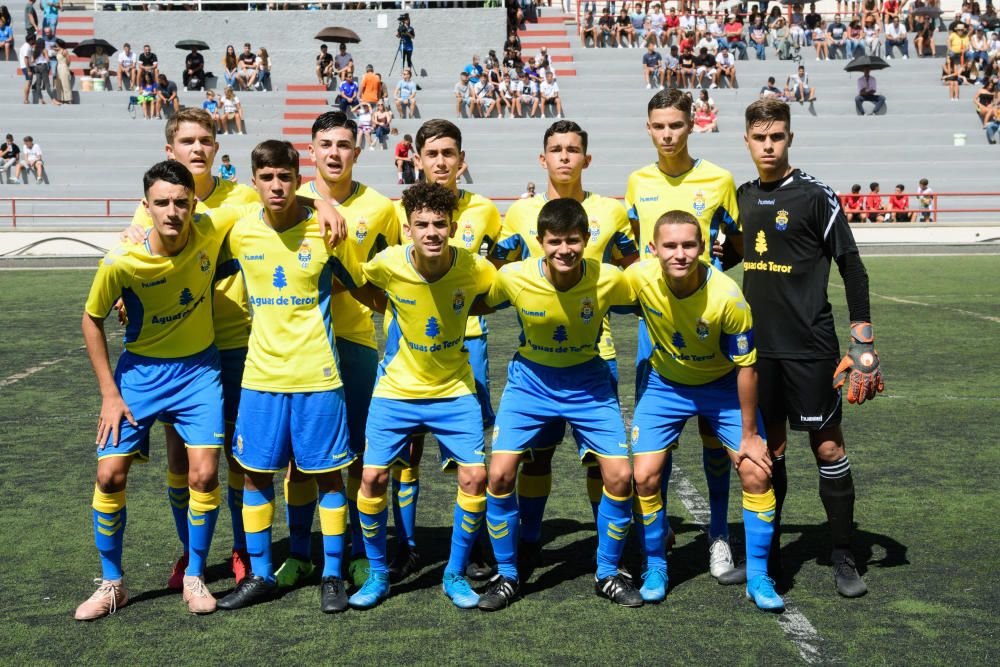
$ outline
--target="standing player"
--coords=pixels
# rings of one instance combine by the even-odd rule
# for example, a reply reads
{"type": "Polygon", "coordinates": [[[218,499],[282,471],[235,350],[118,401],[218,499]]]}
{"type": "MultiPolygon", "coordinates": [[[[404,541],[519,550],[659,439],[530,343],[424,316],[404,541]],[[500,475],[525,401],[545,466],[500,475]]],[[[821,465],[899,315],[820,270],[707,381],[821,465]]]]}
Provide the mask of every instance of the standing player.
{"type": "Polygon", "coordinates": [[[743,513],[747,550],[747,595],[761,610],[780,611],[785,607],[766,571],[776,502],[769,478],[771,463],[759,422],[753,324],[750,310],[737,285],[723,273],[700,260],[705,246],[697,218],[685,211],[670,211],[659,218],[650,236],[654,258],[629,268],[625,275],[640,305],[654,346],[643,393],[635,408],[631,437],[641,521],[637,522],[647,560],[640,592],[645,601],[658,602],[665,598],[668,577],[664,546],[665,518],[659,482],[670,450],[690,416],[703,415],[725,445],[743,485],[743,513]]]}
{"type": "Polygon", "coordinates": [[[626,607],[642,606],[643,600],[629,579],[617,570],[630,523],[632,506],[632,474],[620,408],[610,368],[597,349],[605,315],[612,307],[621,306],[631,312],[629,289],[621,269],[583,256],[590,233],[587,212],[576,199],[562,198],[547,202],[538,215],[538,237],[545,255],[508,265],[501,270],[486,302],[490,307],[515,307],[522,330],[521,344],[508,369],[508,382],[502,397],[494,434],[487,498],[487,526],[499,570],[478,603],[481,610],[494,611],[506,607],[517,595],[520,579],[517,567],[518,541],[518,499],[514,492],[518,465],[523,457],[533,458],[539,435],[554,423],[568,422],[573,430],[581,461],[597,460],[604,484],[597,519],[598,542],[595,587],[597,594],[626,607]]]}
{"type": "MultiPolygon", "coordinates": [[[[425,182],[442,184],[456,196],[456,207],[451,218],[456,226],[450,243],[473,254],[480,254],[485,245],[487,255],[500,235],[501,219],[497,207],[486,197],[458,188],[457,181],[465,163],[461,131],[455,124],[443,119],[433,119],[424,123],[417,132],[414,158],[415,166],[423,172],[425,182]]],[[[399,550],[390,569],[394,581],[402,580],[421,566],[414,537],[417,503],[419,495],[419,465],[423,444],[423,435],[414,437],[409,467],[393,469],[393,509],[399,544],[399,550]]],[[[495,416],[491,403],[487,346],[488,331],[485,317],[469,317],[465,338],[465,344],[473,371],[484,430],[493,427],[495,416]]],[[[489,572],[488,567],[480,563],[481,557],[474,554],[470,576],[481,577],[483,572],[489,572]]],[[[407,217],[401,201],[396,201],[396,211],[401,227],[406,224],[407,217]]]]}
{"type": "MultiPolygon", "coordinates": [[[[574,121],[558,120],[547,129],[543,137],[543,151],[538,160],[548,173],[548,188],[544,195],[519,200],[513,203],[505,216],[499,241],[490,255],[495,264],[544,257],[544,252],[537,236],[538,214],[546,202],[566,197],[580,202],[587,214],[590,236],[584,250],[584,257],[625,267],[637,260],[639,255],[625,209],[617,201],[584,190],[581,173],[590,165],[591,157],[587,152],[588,134],[574,121]]],[[[551,490],[551,460],[557,444],[563,440],[566,425],[562,422],[552,422],[548,430],[540,435],[540,441],[533,448],[535,459],[523,462],[518,481],[518,504],[520,513],[519,558],[522,578],[527,579],[537,560],[541,545],[541,527],[545,506],[551,490]]],[[[607,362],[616,384],[618,379],[616,355],[609,317],[603,321],[599,345],[600,356],[607,362]]],[[[603,487],[599,467],[592,466],[587,469],[587,491],[596,518],[603,487]]]]}
{"type": "MultiPolygon", "coordinates": [[[[721,263],[711,256],[719,241],[719,233],[725,233],[730,243],[738,247],[741,241],[734,181],[730,172],[706,160],[693,158],[688,149],[688,139],[693,129],[691,97],[679,89],[666,89],[655,94],[648,103],[647,131],[657,151],[657,162],[634,172],[629,176],[625,204],[629,210],[643,254],[650,255],[653,226],[664,211],[683,210],[690,212],[698,219],[705,242],[704,260],[722,269],[721,263]]],[[[730,460],[722,444],[701,417],[699,429],[703,443],[703,462],[708,489],[711,514],[709,529],[709,554],[711,575],[718,578],[735,568],[728,540],[728,508],[730,477],[730,460]]],[[[652,351],[645,322],[640,319],[638,340],[636,402],[644,389],[640,381],[648,375],[648,360],[652,351]]],[[[672,443],[667,455],[662,482],[662,496],[665,504],[672,463],[672,450],[679,443],[672,443]]]]}
{"type": "Polygon", "coordinates": [[[222,448],[224,423],[218,350],[213,346],[211,299],[215,265],[224,236],[239,214],[195,214],[194,181],[189,171],[177,161],[159,162],[144,174],[144,207],[154,226],[143,244],[121,244],[107,254],[101,264],[87,300],[82,326],[88,354],[101,388],[102,404],[97,435],[98,457],[97,481],[93,501],[93,524],[96,545],[102,560],[102,581],[97,591],[76,609],[76,620],[92,620],[109,614],[127,603],[129,595],[123,584],[122,553],[126,516],[125,492],[128,473],[134,459],[148,460],[149,431],[157,419],[172,422],[185,445],[188,462],[186,533],[189,537],[190,555],[182,580],[185,601],[192,613],[211,613],[217,603],[205,586],[203,574],[221,498],[217,480],[218,450],[222,448]],[[125,333],[125,349],[112,375],[103,321],[118,299],[123,299],[131,317],[125,333]]]}
{"type": "Polygon", "coordinates": [[[841,389],[846,381],[848,402],[861,404],[884,389],[871,323],[867,274],[837,195],[824,184],[790,166],[788,151],[793,141],[788,105],[769,98],[747,106],[745,140],[760,177],[741,186],[738,192],[744,230],[744,291],[759,320],[756,328],[760,405],[774,462],[772,476],[777,502],[771,576],[780,575],[780,515],[788,484],[784,456],[787,439],[786,423],[792,430],[806,431],[819,471],[819,491],[832,533],[834,576],[837,591],[848,598],[864,595],[868,589],[857,572],[851,549],[855,494],[853,480],[840,425],[842,416],[841,389]],[[851,341],[847,355],[838,363],[839,347],[827,291],[831,263],[835,261],[844,282],[851,325],[851,341]]]}
{"type": "Polygon", "coordinates": [[[443,469],[457,468],[458,488],[453,521],[450,558],[444,570],[443,590],[458,608],[475,608],[479,599],[464,578],[470,552],[480,530],[486,507],[484,436],[474,377],[463,341],[470,309],[476,299],[487,294],[497,272],[485,259],[448,245],[454,230],[455,195],[438,183],[422,183],[405,190],[401,199],[408,218],[405,228],[410,243],[384,251],[362,267],[371,288],[383,290],[393,315],[368,419],[363,477],[358,504],[371,572],[363,587],[350,598],[350,606],[361,609],[371,608],[388,596],[390,583],[386,559],[387,493],[390,465],[408,462],[411,435],[430,431],[438,439],[443,469]]]}
{"type": "Polygon", "coordinates": [[[328,252],[314,209],[302,206],[294,192],[300,185],[298,152],[287,142],[271,140],[260,143],[250,154],[254,186],[265,205],[252,207],[234,226],[225,245],[230,271],[238,266],[247,289],[253,320],[236,429],[235,457],[246,472],[243,513],[252,573],[218,604],[221,609],[238,609],[271,597],[278,590],[271,557],[271,534],[274,512],[273,473],[287,468],[293,456],[297,470],[315,477],[325,558],[321,590],[321,611],[328,613],[346,610],[346,591],[340,576],[348,510],[340,470],[355,460],[348,441],[346,410],[330,313],[330,300],[334,289],[353,288],[360,282],[359,265],[348,243],[328,252]]]}
{"type": "MultiPolygon", "coordinates": [[[[353,180],[353,167],[361,152],[356,143],[357,125],[340,111],[322,113],[313,123],[310,154],[316,164],[318,179],[299,187],[298,195],[331,203],[346,220],[348,231],[347,245],[353,248],[359,262],[370,260],[376,253],[399,241],[400,232],[392,202],[369,186],[353,180]]],[[[357,507],[357,495],[360,487],[367,418],[378,365],[377,343],[371,311],[348,294],[336,294],[331,299],[330,305],[347,411],[351,450],[357,457],[348,469],[347,496],[351,535],[351,577],[358,586],[364,583],[367,566],[357,507]]],[[[279,584],[291,585],[312,571],[309,543],[316,495],[314,482],[299,473],[292,466],[287,484],[292,489],[306,487],[305,498],[312,498],[312,505],[288,505],[289,492],[285,490],[290,533],[293,537],[292,554],[276,574],[279,584]]]]}

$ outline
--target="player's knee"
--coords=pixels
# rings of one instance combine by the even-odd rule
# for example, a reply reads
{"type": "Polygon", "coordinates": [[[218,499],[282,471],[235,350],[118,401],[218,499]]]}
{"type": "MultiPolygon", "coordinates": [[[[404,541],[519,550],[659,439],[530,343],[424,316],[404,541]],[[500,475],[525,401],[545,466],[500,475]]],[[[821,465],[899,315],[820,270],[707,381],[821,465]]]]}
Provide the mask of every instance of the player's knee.
{"type": "Polygon", "coordinates": [[[126,485],[127,475],[126,471],[117,469],[99,469],[97,475],[96,485],[100,492],[106,494],[116,493],[125,489],[126,485]]]}
{"type": "Polygon", "coordinates": [[[516,466],[506,466],[492,465],[489,471],[489,489],[492,494],[497,495],[505,495],[512,492],[514,489],[517,471],[516,466]]]}
{"type": "Polygon", "coordinates": [[[189,465],[188,476],[188,486],[196,491],[205,492],[210,491],[218,485],[218,471],[217,458],[214,456],[205,456],[196,461],[192,461],[189,465]]]}
{"type": "Polygon", "coordinates": [[[464,466],[459,469],[458,478],[458,485],[462,492],[469,495],[480,496],[485,490],[487,477],[485,467],[481,466],[464,466]]]}
{"type": "Polygon", "coordinates": [[[744,460],[739,467],[739,474],[743,490],[755,494],[764,493],[770,486],[770,476],[764,469],[750,461],[744,460]]]}
{"type": "Polygon", "coordinates": [[[644,468],[637,464],[634,473],[634,478],[637,492],[641,496],[648,496],[654,494],[660,490],[661,479],[662,475],[661,471],[650,468],[644,468]]]}
{"type": "Polygon", "coordinates": [[[325,493],[328,492],[338,492],[343,491],[344,485],[341,472],[339,470],[335,471],[323,473],[314,475],[318,488],[325,493]]]}
{"type": "Polygon", "coordinates": [[[361,493],[367,497],[372,498],[382,496],[386,491],[388,485],[389,473],[388,469],[383,468],[365,467],[362,476],[362,480],[361,493]]]}
{"type": "Polygon", "coordinates": [[[608,466],[601,471],[605,489],[613,495],[621,497],[631,495],[632,471],[626,460],[623,465],[617,466],[608,466]]]}

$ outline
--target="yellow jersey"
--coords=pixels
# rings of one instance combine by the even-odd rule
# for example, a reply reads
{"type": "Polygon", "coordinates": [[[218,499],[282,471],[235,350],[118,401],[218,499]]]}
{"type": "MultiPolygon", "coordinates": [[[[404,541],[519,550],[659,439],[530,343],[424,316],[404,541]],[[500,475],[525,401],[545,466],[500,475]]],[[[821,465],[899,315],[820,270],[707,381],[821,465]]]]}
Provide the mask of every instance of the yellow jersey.
{"type": "Polygon", "coordinates": [[[307,218],[290,228],[279,233],[266,222],[263,207],[257,204],[234,225],[222,251],[229,271],[239,268],[246,286],[253,321],[242,386],[252,390],[282,393],[328,391],[342,386],[337,359],[330,305],[334,279],[349,290],[363,284],[359,264],[349,244],[344,242],[330,252],[321,233],[314,209],[306,208],[307,218]]]}
{"type": "MultiPolygon", "coordinates": [[[[400,231],[392,201],[366,185],[354,181],[350,196],[335,207],[346,220],[349,236],[344,243],[352,248],[359,263],[369,260],[386,247],[399,243],[400,231]]],[[[371,310],[357,301],[349,294],[345,292],[332,295],[331,302],[333,325],[337,338],[346,340],[375,349],[377,345],[371,310]]],[[[313,182],[301,185],[296,194],[313,199],[322,199],[313,182]]]]}
{"type": "Polygon", "coordinates": [[[100,263],[85,306],[86,313],[97,318],[105,318],[120,297],[123,301],[128,317],[124,338],[125,349],[134,354],[156,358],[179,358],[199,353],[212,345],[214,338],[211,297],[220,249],[227,233],[239,217],[239,208],[193,214],[189,239],[182,251],[174,256],[154,255],[147,240],[142,244],[123,243],[110,250],[100,263]]]}
{"type": "MultiPolygon", "coordinates": [[[[217,282],[213,292],[215,343],[220,350],[246,348],[249,337],[250,321],[245,289],[241,279],[234,275],[217,282]]],[[[213,177],[214,185],[212,192],[204,201],[198,200],[194,211],[201,213],[222,207],[240,206],[261,203],[257,191],[245,185],[213,177]]],[[[140,202],[131,223],[148,229],[152,227],[152,220],[140,202]]]]}
{"type": "Polygon", "coordinates": [[[642,310],[653,347],[651,362],[654,369],[667,380],[688,385],[703,385],[730,373],[736,366],[752,366],[756,361],[751,310],[738,285],[721,271],[707,265],[707,273],[704,283],[692,294],[682,299],[677,298],[668,287],[658,260],[650,259],[632,265],[625,272],[626,279],[642,310]]]}
{"type": "Polygon", "coordinates": [[[522,331],[518,353],[527,360],[551,367],[564,368],[584,363],[598,355],[598,341],[601,334],[603,318],[611,308],[632,312],[634,301],[622,270],[610,264],[603,264],[594,259],[583,259],[583,275],[576,285],[565,291],[557,291],[544,274],[544,259],[532,259],[505,265],[499,272],[486,300],[487,305],[497,308],[514,307],[522,331]]]}
{"type": "Polygon", "coordinates": [[[451,249],[451,267],[445,275],[429,284],[413,265],[411,257],[412,244],[388,248],[361,267],[365,280],[385,291],[392,318],[373,396],[405,400],[445,398],[476,394],[475,382],[464,344],[467,317],[474,301],[488,292],[496,274],[495,268],[483,258],[456,248],[451,249]]]}
{"type": "Polygon", "coordinates": [[[635,171],[629,176],[625,200],[630,219],[638,222],[640,242],[644,256],[651,255],[652,232],[656,222],[662,214],[672,210],[682,210],[692,214],[698,219],[705,244],[705,250],[702,259],[721,268],[721,263],[711,257],[712,247],[721,230],[727,234],[741,234],[734,178],[730,172],[706,160],[698,159],[690,170],[677,177],[668,176],[660,170],[657,162],[635,171]]]}

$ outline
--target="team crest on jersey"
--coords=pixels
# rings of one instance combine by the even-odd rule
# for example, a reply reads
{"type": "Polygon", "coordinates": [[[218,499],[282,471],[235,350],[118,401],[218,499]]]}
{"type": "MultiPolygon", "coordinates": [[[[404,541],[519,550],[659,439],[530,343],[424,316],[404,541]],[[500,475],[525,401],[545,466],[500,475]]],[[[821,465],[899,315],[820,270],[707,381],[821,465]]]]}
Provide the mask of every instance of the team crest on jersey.
{"type": "Polygon", "coordinates": [[[472,223],[470,222],[464,222],[462,229],[461,238],[466,248],[471,249],[475,239],[475,235],[472,223]]]}
{"type": "Polygon", "coordinates": [[[743,355],[748,354],[749,350],[749,342],[746,334],[741,334],[737,336],[736,342],[738,354],[743,355]]]}
{"type": "Polygon", "coordinates": [[[591,241],[597,239],[600,235],[601,230],[599,221],[595,219],[590,219],[589,224],[589,230],[591,241]]]}
{"type": "Polygon", "coordinates": [[[238,454],[243,455],[244,448],[242,436],[237,435],[236,444],[236,449],[238,454]]]}
{"type": "Polygon", "coordinates": [[[298,249],[297,257],[303,269],[307,268],[312,258],[311,246],[307,240],[303,239],[298,249]]]}
{"type": "Polygon", "coordinates": [[[709,327],[708,322],[704,319],[699,317],[696,324],[696,334],[700,340],[705,340],[709,335],[709,327]]]}
{"type": "Polygon", "coordinates": [[[580,316],[585,324],[589,324],[594,315],[594,305],[593,300],[589,297],[584,297],[581,301],[581,309],[580,316]]]}
{"type": "Polygon", "coordinates": [[[368,234],[367,222],[365,218],[360,218],[357,223],[355,230],[355,238],[357,243],[359,244],[363,243],[366,238],[368,234]]]}
{"type": "Polygon", "coordinates": [[[208,272],[211,268],[211,261],[207,254],[203,251],[199,251],[198,256],[199,265],[202,272],[208,272]]]}
{"type": "Polygon", "coordinates": [[[492,440],[494,443],[497,439],[499,435],[500,431],[500,429],[498,425],[494,425],[492,433],[492,440]]]}
{"type": "Polygon", "coordinates": [[[789,220],[788,210],[783,209],[778,211],[775,220],[775,226],[777,231],[784,231],[787,227],[789,220]]]}
{"type": "Polygon", "coordinates": [[[767,252],[767,244],[766,237],[763,230],[760,230],[757,235],[755,239],[755,251],[759,254],[763,254],[767,252]]]}
{"type": "Polygon", "coordinates": [[[456,314],[460,313],[463,309],[465,305],[465,295],[463,289],[456,289],[453,294],[453,301],[452,305],[453,309],[456,314]]]}
{"type": "Polygon", "coordinates": [[[692,205],[692,207],[696,214],[700,216],[705,211],[707,204],[704,191],[698,189],[694,194],[694,199],[692,205]]]}
{"type": "Polygon", "coordinates": [[[633,425],[631,432],[631,440],[633,444],[637,443],[639,436],[639,425],[633,425]]]}

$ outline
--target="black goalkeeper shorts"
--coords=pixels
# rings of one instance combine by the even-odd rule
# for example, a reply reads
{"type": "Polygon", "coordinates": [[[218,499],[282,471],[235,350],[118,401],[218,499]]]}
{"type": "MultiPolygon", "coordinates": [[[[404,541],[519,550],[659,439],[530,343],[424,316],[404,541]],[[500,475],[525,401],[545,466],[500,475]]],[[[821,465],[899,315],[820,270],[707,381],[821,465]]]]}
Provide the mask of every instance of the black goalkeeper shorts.
{"type": "Polygon", "coordinates": [[[842,416],[841,391],[832,387],[834,372],[839,362],[837,358],[826,360],[797,360],[762,358],[758,357],[757,361],[759,408],[766,424],[787,421],[793,431],[816,431],[840,425],[842,416]]]}

